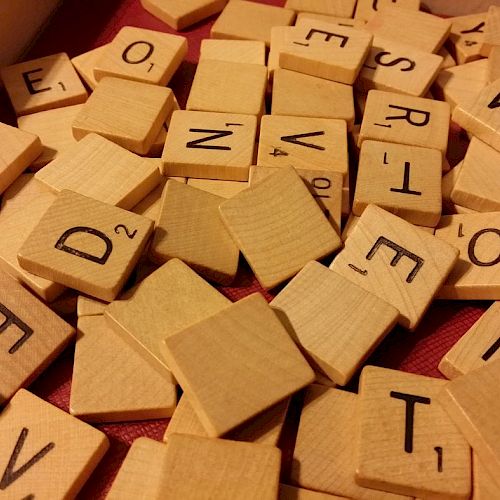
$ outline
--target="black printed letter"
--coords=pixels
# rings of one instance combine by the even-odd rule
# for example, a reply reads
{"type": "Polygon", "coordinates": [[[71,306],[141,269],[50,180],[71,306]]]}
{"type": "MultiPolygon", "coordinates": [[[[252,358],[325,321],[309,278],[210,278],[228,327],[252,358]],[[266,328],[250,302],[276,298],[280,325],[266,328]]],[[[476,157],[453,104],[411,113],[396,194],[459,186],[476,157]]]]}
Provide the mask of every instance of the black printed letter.
{"type": "Polygon", "coordinates": [[[478,240],[482,235],[490,232],[497,234],[500,238],[500,230],[496,228],[485,228],[475,233],[471,239],[468,246],[468,253],[469,259],[474,265],[482,267],[488,267],[493,266],[500,263],[500,251],[498,256],[495,260],[483,262],[478,259],[475,253],[475,248],[478,240]]]}
{"type": "Polygon", "coordinates": [[[35,69],[22,73],[23,78],[27,88],[30,94],[33,95],[46,91],[50,91],[52,87],[48,87],[36,89],[34,88],[33,84],[38,83],[43,81],[43,78],[30,79],[31,74],[39,72],[43,70],[42,68],[35,69]]]}
{"type": "Polygon", "coordinates": [[[0,303],[0,313],[6,318],[0,326],[0,333],[4,332],[8,328],[12,325],[16,325],[23,333],[22,337],[9,348],[9,354],[14,354],[29,338],[33,334],[33,330],[25,323],[5,306],[0,303]]]}
{"type": "Polygon", "coordinates": [[[425,126],[429,123],[430,119],[430,112],[426,111],[419,110],[402,106],[393,105],[389,105],[389,108],[398,109],[406,112],[403,115],[386,117],[386,120],[406,120],[410,124],[414,126],[421,127],[425,126]],[[423,120],[419,122],[412,119],[412,113],[423,115],[423,120]]]}
{"type": "Polygon", "coordinates": [[[60,250],[96,263],[102,265],[104,265],[110,256],[113,246],[111,241],[105,234],[98,230],[93,228],[80,226],[78,227],[74,227],[69,229],[63,233],[55,245],[56,249],[60,250]],[[104,241],[106,247],[102,256],[96,256],[83,251],[81,251],[65,244],[66,240],[75,233],[87,233],[97,237],[104,241]]]}

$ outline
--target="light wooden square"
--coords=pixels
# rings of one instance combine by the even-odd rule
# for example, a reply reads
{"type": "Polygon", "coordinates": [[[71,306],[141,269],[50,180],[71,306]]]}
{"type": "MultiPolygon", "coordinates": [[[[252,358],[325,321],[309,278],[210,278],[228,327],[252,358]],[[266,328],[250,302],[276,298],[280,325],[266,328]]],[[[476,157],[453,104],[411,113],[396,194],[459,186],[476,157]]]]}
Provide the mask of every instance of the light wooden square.
{"type": "Polygon", "coordinates": [[[356,482],[364,486],[425,498],[445,498],[468,499],[471,491],[471,451],[465,439],[438,401],[440,391],[447,385],[446,381],[388,369],[369,366],[364,368],[361,374],[359,389],[359,425],[356,482]]]}
{"type": "Polygon", "coordinates": [[[451,29],[451,21],[434,15],[412,9],[402,7],[398,5],[390,4],[377,10],[377,12],[367,23],[364,29],[374,35],[396,40],[402,43],[408,44],[427,52],[437,52],[441,47],[448,37],[451,29]]]}
{"type": "Polygon", "coordinates": [[[422,96],[426,94],[441,68],[443,60],[441,56],[429,53],[392,39],[385,39],[376,35],[369,53],[359,74],[358,86],[364,92],[374,89],[389,91],[416,96],[422,96]]]}
{"type": "Polygon", "coordinates": [[[278,499],[281,500],[342,500],[345,498],[334,495],[330,495],[310,490],[307,490],[302,488],[298,488],[284,484],[280,484],[279,495],[278,499]]]}
{"type": "Polygon", "coordinates": [[[349,131],[354,123],[355,112],[352,87],[347,85],[322,79],[292,71],[277,69],[274,74],[274,79],[272,95],[272,115],[279,115],[341,119],[347,121],[349,131]]]}
{"type": "Polygon", "coordinates": [[[485,468],[481,463],[475,452],[473,452],[473,500],[487,500],[499,497],[500,495],[500,485],[496,480],[485,468]]]}
{"type": "Polygon", "coordinates": [[[466,300],[500,300],[500,258],[499,254],[500,230],[500,212],[492,212],[490,213],[462,214],[443,216],[435,232],[436,237],[452,245],[460,251],[459,259],[438,294],[439,298],[466,300]]]}
{"type": "Polygon", "coordinates": [[[0,153],[0,194],[4,192],[41,153],[43,148],[40,139],[36,134],[0,123],[0,142],[2,146],[0,153]]]}
{"type": "Polygon", "coordinates": [[[66,189],[127,210],[134,206],[159,184],[161,179],[159,160],[145,159],[138,156],[110,141],[96,134],[90,134],[67,149],[48,165],[35,174],[35,178],[57,194],[66,189]]]}
{"type": "Polygon", "coordinates": [[[105,76],[112,76],[136,81],[164,86],[168,83],[180,65],[187,53],[188,46],[186,37],[130,26],[124,26],[101,54],[94,67],[94,76],[98,82],[105,76]]]}
{"type": "Polygon", "coordinates": [[[371,90],[368,94],[358,142],[359,147],[367,139],[424,147],[440,150],[444,158],[447,149],[450,118],[450,107],[448,103],[417,97],[376,90],[371,90]]]}
{"type": "Polygon", "coordinates": [[[483,13],[455,17],[451,19],[452,23],[451,32],[449,38],[450,44],[454,52],[455,58],[459,65],[474,61],[482,57],[480,51],[484,41],[485,25],[487,14],[486,12],[483,13]]]}
{"type": "Polygon", "coordinates": [[[272,301],[271,305],[293,338],[331,380],[340,385],[346,385],[359,367],[397,323],[399,313],[397,309],[343,277],[316,262],[309,262],[272,301]],[[357,311],[353,315],[346,311],[357,311]]]}
{"type": "Polygon", "coordinates": [[[481,48],[481,56],[488,57],[493,47],[500,45],[500,7],[495,5],[491,5],[488,10],[488,15],[487,13],[483,44],[481,48]]]}
{"type": "Polygon", "coordinates": [[[0,405],[12,397],[17,390],[30,384],[62,351],[74,335],[74,328],[62,320],[44,304],[29,293],[18,281],[1,271],[0,276],[0,314],[2,318],[0,326],[0,362],[3,368],[3,374],[0,384],[0,405]]]}
{"type": "Polygon", "coordinates": [[[275,26],[288,26],[293,23],[295,16],[295,12],[289,9],[285,9],[280,7],[241,0],[231,0],[227,4],[223,11],[213,25],[210,32],[211,38],[228,39],[253,40],[264,41],[269,47],[271,28],[275,26]]]}
{"type": "Polygon", "coordinates": [[[420,0],[357,0],[355,15],[354,14],[355,19],[361,19],[368,22],[381,8],[396,4],[397,7],[402,7],[409,10],[418,11],[420,7],[420,0]]]}
{"type": "Polygon", "coordinates": [[[254,145],[257,126],[257,120],[255,116],[236,114],[213,113],[194,111],[174,111],[167,136],[162,158],[164,175],[227,180],[247,181],[249,166],[253,163],[254,145]]]}
{"type": "Polygon", "coordinates": [[[350,236],[346,241],[344,250],[339,253],[331,264],[330,268],[397,308],[401,315],[399,321],[401,325],[410,330],[414,331],[434,297],[446,279],[458,258],[458,250],[451,245],[423,231],[404,220],[374,205],[369,205],[363,213],[350,236]]]}
{"type": "Polygon", "coordinates": [[[360,216],[369,204],[375,204],[415,225],[434,227],[439,223],[442,208],[441,191],[442,156],[440,150],[367,140],[362,143],[361,147],[357,178],[353,204],[353,214],[360,216]]]}
{"type": "Polygon", "coordinates": [[[107,44],[78,55],[72,58],[71,62],[81,78],[91,90],[95,89],[98,83],[96,79],[95,80],[94,69],[96,64],[106,50],[107,44]]]}
{"type": "Polygon", "coordinates": [[[173,258],[181,259],[201,275],[218,283],[227,285],[231,283],[236,274],[239,256],[239,250],[220,218],[218,207],[225,199],[194,187],[174,181],[168,181],[163,192],[160,213],[151,245],[149,251],[150,256],[156,263],[163,263],[173,258]]]}
{"type": "Polygon", "coordinates": [[[266,61],[266,47],[264,41],[244,40],[230,40],[204,39],[201,41],[199,61],[206,60],[216,60],[230,62],[265,65],[266,61]]]}
{"type": "Polygon", "coordinates": [[[80,421],[25,390],[21,388],[0,415],[0,468],[3,472],[2,489],[4,498],[47,498],[58,500],[74,498],[108,449],[109,441],[104,433],[80,421]]]}
{"type": "Polygon", "coordinates": [[[306,391],[297,435],[292,464],[291,479],[294,484],[313,490],[365,500],[402,500],[408,497],[370,489],[357,485],[354,479],[355,469],[355,457],[353,444],[356,440],[357,412],[357,396],[351,393],[312,384],[306,391]],[[337,433],[331,430],[337,428],[337,433]]]}
{"type": "Polygon", "coordinates": [[[486,470],[497,482],[497,487],[500,487],[500,480],[498,476],[498,471],[500,467],[500,422],[497,416],[500,409],[500,394],[498,382],[500,375],[500,360],[497,359],[488,364],[450,382],[445,386],[439,396],[439,401],[463,434],[486,470]]]}
{"type": "Polygon", "coordinates": [[[353,19],[349,17],[341,17],[322,14],[307,12],[299,12],[295,22],[295,26],[302,26],[304,22],[307,24],[312,20],[316,20],[353,28],[357,29],[361,29],[365,25],[365,21],[358,19],[353,19]]]}
{"type": "Polygon", "coordinates": [[[101,315],[78,318],[78,334],[75,351],[70,400],[70,413],[85,421],[94,422],[107,422],[151,419],[171,417],[176,405],[176,387],[172,377],[164,373],[160,373],[106,324],[106,319],[101,315]]]}
{"type": "Polygon", "coordinates": [[[187,184],[192,187],[203,190],[226,199],[231,198],[245,189],[249,186],[248,182],[223,180],[205,179],[187,178],[187,184]]]}
{"type": "Polygon", "coordinates": [[[154,85],[117,78],[105,77],[99,83],[79,114],[73,122],[73,133],[76,139],[80,140],[87,135],[94,132],[103,136],[127,149],[138,154],[147,154],[159,133],[167,117],[171,112],[174,105],[173,94],[170,89],[154,85]]]}
{"type": "Polygon", "coordinates": [[[165,337],[173,335],[194,323],[213,315],[231,304],[231,302],[206,282],[180,260],[172,259],[147,277],[124,298],[113,302],[106,307],[104,312],[111,327],[136,350],[141,353],[151,363],[155,365],[157,370],[169,371],[161,351],[165,337]]]}
{"type": "Polygon", "coordinates": [[[336,16],[346,18],[352,18],[356,1],[357,0],[286,0],[285,7],[293,10],[299,12],[317,13],[332,16],[336,16]]]}
{"type": "Polygon", "coordinates": [[[57,54],[4,67],[0,71],[0,76],[17,115],[19,116],[54,108],[83,103],[87,100],[87,93],[66,53],[57,54]]]}
{"type": "Polygon", "coordinates": [[[227,3],[227,0],[186,0],[182,2],[175,0],[141,0],[141,4],[143,8],[175,30],[182,30],[208,17],[221,11],[227,3]]]}
{"type": "Polygon", "coordinates": [[[280,49],[279,67],[330,80],[352,85],[356,79],[371,46],[372,36],[367,32],[342,26],[310,19],[309,22],[303,22],[301,26],[295,27],[287,33],[286,40],[280,49]]]}
{"type": "Polygon", "coordinates": [[[18,260],[21,266],[28,271],[103,300],[113,300],[121,289],[136,264],[153,229],[152,221],[132,213],[64,189],[42,217],[20,249],[18,255],[18,260]]]}
{"type": "Polygon", "coordinates": [[[208,435],[215,437],[226,433],[294,393],[314,380],[314,373],[262,295],[255,293],[209,317],[164,340],[166,360],[187,396],[208,435]],[[266,390],[261,391],[264,383],[266,390]]]}
{"type": "Polygon", "coordinates": [[[293,167],[286,167],[220,205],[220,212],[224,222],[263,288],[271,288],[292,277],[309,261],[319,259],[338,249],[341,243],[338,235],[324,216],[320,208],[293,167]]]}
{"type": "Polygon", "coordinates": [[[474,100],[466,101],[458,105],[453,111],[452,120],[463,128],[469,133],[496,149],[500,152],[500,115],[499,111],[500,105],[500,79],[483,88],[476,96],[474,100]]]}

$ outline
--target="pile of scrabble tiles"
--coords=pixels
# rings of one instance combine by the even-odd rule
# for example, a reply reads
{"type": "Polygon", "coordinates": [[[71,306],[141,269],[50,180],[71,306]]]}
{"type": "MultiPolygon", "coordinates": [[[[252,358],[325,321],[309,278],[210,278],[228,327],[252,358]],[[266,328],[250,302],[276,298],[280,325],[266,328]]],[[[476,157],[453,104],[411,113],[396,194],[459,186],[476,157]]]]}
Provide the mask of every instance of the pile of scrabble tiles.
{"type": "Polygon", "coordinates": [[[107,496],[114,499],[408,499],[500,499],[500,306],[496,301],[441,361],[439,368],[449,381],[367,365],[365,361],[397,324],[411,336],[435,298],[500,301],[500,8],[447,20],[419,10],[419,0],[287,0],[284,8],[244,0],[143,0],[143,7],[177,31],[220,12],[202,49],[185,108],[181,110],[168,84],[188,53],[185,36],[125,26],[109,44],[71,59],[61,53],[1,68],[0,75],[18,119],[18,128],[0,123],[0,312],[3,318],[0,327],[0,498],[73,498],[109,449],[108,437],[90,424],[171,417],[162,443],[142,436],[133,443],[107,496]],[[25,389],[69,344],[76,341],[69,415],[25,389]],[[242,263],[241,254],[272,301],[257,292],[233,303],[219,291],[233,282],[242,263]],[[464,160],[451,170],[446,157],[451,120],[470,136],[464,160]],[[77,297],[77,328],[59,316],[74,303],[67,297],[77,297]],[[281,471],[281,443],[293,441],[291,465],[281,471]],[[361,371],[357,393],[342,389],[361,371]],[[298,411],[295,428],[289,415],[298,411]]]}

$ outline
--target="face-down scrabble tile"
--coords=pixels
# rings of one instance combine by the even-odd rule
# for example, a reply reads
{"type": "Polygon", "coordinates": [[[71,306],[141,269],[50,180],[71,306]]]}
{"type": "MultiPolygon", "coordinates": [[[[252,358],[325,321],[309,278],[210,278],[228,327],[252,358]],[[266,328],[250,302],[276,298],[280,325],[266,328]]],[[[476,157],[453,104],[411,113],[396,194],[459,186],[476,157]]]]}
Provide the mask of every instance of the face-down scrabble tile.
{"type": "Polygon", "coordinates": [[[16,113],[19,116],[54,108],[83,103],[87,100],[87,93],[66,53],[61,53],[5,67],[0,70],[0,75],[16,113]]]}
{"type": "Polygon", "coordinates": [[[335,495],[331,495],[314,491],[287,485],[283,484],[280,484],[279,491],[279,500],[343,500],[344,497],[340,497],[335,495]]]}
{"type": "Polygon", "coordinates": [[[494,302],[490,307],[442,359],[439,365],[439,370],[449,379],[453,379],[483,366],[487,363],[500,358],[500,337],[499,333],[500,327],[500,302],[494,302]]]}
{"type": "Polygon", "coordinates": [[[400,313],[399,324],[412,331],[416,328],[435,295],[443,284],[458,258],[458,250],[451,245],[427,233],[398,217],[374,205],[369,205],[363,213],[351,234],[345,242],[345,247],[334,259],[330,268],[343,276],[397,308],[400,313]]]}
{"type": "Polygon", "coordinates": [[[223,221],[263,287],[269,289],[292,277],[309,261],[322,258],[339,248],[341,244],[340,238],[325,217],[306,186],[292,166],[281,169],[260,182],[221,204],[219,208],[223,221]]]}
{"type": "Polygon", "coordinates": [[[214,437],[221,436],[294,393],[314,380],[314,373],[271,308],[261,294],[255,293],[209,317],[164,340],[164,354],[168,364],[188,398],[208,435],[214,437]],[[264,383],[267,390],[261,391],[264,383]]]}
{"type": "Polygon", "coordinates": [[[286,33],[284,42],[281,46],[278,65],[282,68],[299,72],[337,82],[352,85],[356,79],[371,46],[372,36],[367,32],[311,19],[307,22],[303,22],[286,33]]]}
{"type": "Polygon", "coordinates": [[[443,388],[439,396],[439,401],[463,434],[486,470],[497,483],[497,487],[500,487],[500,480],[498,473],[500,466],[500,422],[497,417],[500,410],[500,393],[498,381],[500,376],[500,360],[497,359],[461,377],[454,379],[443,388]]]}
{"type": "Polygon", "coordinates": [[[293,10],[299,12],[317,13],[332,16],[336,16],[344,18],[351,18],[353,14],[356,1],[354,0],[286,0],[285,7],[293,10]]]}
{"type": "Polygon", "coordinates": [[[1,489],[5,498],[50,498],[56,500],[74,498],[107,450],[109,443],[105,434],[46,402],[21,388],[0,415],[0,468],[2,472],[1,489]]]}
{"type": "Polygon", "coordinates": [[[253,160],[255,138],[257,126],[257,120],[255,116],[237,114],[215,113],[192,111],[174,111],[168,132],[162,158],[164,175],[227,180],[247,181],[249,168],[253,160]]]}
{"type": "Polygon", "coordinates": [[[449,38],[450,44],[455,56],[456,61],[460,65],[482,58],[480,52],[484,39],[484,34],[487,12],[482,13],[456,17],[451,19],[452,23],[451,32],[449,38]]]}
{"type": "Polygon", "coordinates": [[[18,129],[0,122],[0,142],[2,145],[2,149],[0,153],[0,194],[4,192],[22,173],[26,168],[30,166],[33,162],[42,152],[42,145],[39,137],[31,132],[18,129]]]}
{"type": "Polygon", "coordinates": [[[472,498],[475,500],[488,500],[494,498],[498,498],[500,495],[500,485],[482,464],[479,459],[476,453],[473,452],[473,494],[472,498]]]}
{"type": "Polygon", "coordinates": [[[95,78],[99,82],[103,76],[111,76],[164,86],[168,84],[171,78],[180,65],[187,52],[188,45],[186,37],[129,26],[125,26],[118,33],[113,40],[102,53],[95,66],[94,71],[95,78]]]}
{"type": "Polygon", "coordinates": [[[78,140],[93,132],[101,135],[127,149],[138,154],[147,154],[161,130],[174,105],[174,98],[171,90],[164,87],[112,77],[104,77],[98,84],[81,111],[73,122],[73,136],[78,140]]]}
{"type": "Polygon", "coordinates": [[[435,232],[436,237],[452,245],[460,251],[459,259],[438,294],[439,298],[466,300],[500,300],[500,212],[492,212],[490,213],[462,214],[443,216],[435,232]]]}
{"type": "Polygon", "coordinates": [[[151,419],[171,417],[176,405],[176,387],[172,377],[167,374],[159,372],[107,325],[103,315],[78,318],[78,333],[72,379],[70,403],[70,413],[85,421],[94,422],[103,422],[151,419]]]}
{"type": "Polygon", "coordinates": [[[18,260],[21,266],[30,272],[55,281],[97,298],[110,301],[114,299],[123,286],[138,260],[153,229],[153,221],[121,209],[67,190],[63,190],[42,217],[19,251],[18,260]]]}
{"type": "Polygon", "coordinates": [[[441,56],[429,53],[395,40],[375,36],[368,55],[359,74],[358,86],[363,92],[367,92],[371,89],[383,90],[416,96],[422,96],[426,94],[441,68],[443,60],[441,56]]]}
{"type": "Polygon", "coordinates": [[[483,43],[481,47],[481,56],[488,57],[493,47],[500,45],[500,6],[491,5],[488,10],[488,13],[486,19],[486,24],[484,30],[484,36],[483,43]]]}
{"type": "Polygon", "coordinates": [[[2,319],[0,325],[0,361],[4,372],[0,382],[0,405],[10,399],[19,388],[27,386],[58,356],[74,335],[74,328],[62,320],[50,309],[25,289],[19,282],[2,271],[0,275],[0,311],[2,319]]]}
{"type": "Polygon", "coordinates": [[[253,64],[265,65],[266,57],[266,47],[264,42],[255,40],[230,40],[208,39],[202,39],[200,49],[200,61],[204,59],[253,64]]]}
{"type": "Polygon", "coordinates": [[[368,205],[372,203],[414,224],[419,225],[433,227],[437,225],[441,216],[441,208],[442,155],[438,150],[384,142],[371,141],[367,140],[362,143],[353,206],[353,214],[360,216],[368,205]]]}
{"type": "Polygon", "coordinates": [[[220,218],[219,206],[225,199],[194,187],[171,180],[167,182],[163,192],[160,212],[153,239],[148,253],[154,262],[163,263],[173,258],[181,259],[201,275],[218,283],[227,285],[231,283],[235,276],[238,268],[239,250],[220,218]]]}
{"type": "Polygon", "coordinates": [[[396,4],[390,4],[378,9],[376,14],[365,25],[364,29],[374,35],[396,40],[402,43],[408,44],[427,52],[437,52],[446,40],[451,30],[451,21],[434,15],[402,7],[396,4]]]}
{"type": "Polygon", "coordinates": [[[409,497],[375,490],[360,486],[354,481],[355,467],[355,454],[356,428],[358,420],[357,410],[358,396],[348,392],[317,385],[310,385],[306,390],[294,451],[291,474],[291,482],[301,487],[330,494],[363,500],[403,500],[409,497]],[[334,433],[332,429],[343,430],[334,433]]]}
{"type": "Polygon", "coordinates": [[[97,80],[95,79],[94,70],[96,64],[106,49],[107,44],[78,55],[72,58],[71,62],[82,79],[92,91],[97,85],[97,80]]]}
{"type": "Polygon", "coordinates": [[[272,301],[271,305],[293,338],[331,380],[340,385],[346,385],[357,369],[397,323],[399,313],[397,309],[338,274],[316,262],[309,262],[272,301]]]}
{"type": "Polygon", "coordinates": [[[430,148],[440,150],[444,158],[447,148],[450,117],[450,106],[446,103],[429,99],[376,90],[371,90],[368,94],[365,111],[362,122],[358,144],[359,147],[365,139],[369,139],[430,148]]]}
{"type": "Polygon", "coordinates": [[[358,0],[356,6],[355,19],[361,19],[368,22],[381,8],[394,4],[398,7],[400,7],[411,10],[418,11],[420,7],[420,0],[358,0]]]}
{"type": "Polygon", "coordinates": [[[446,385],[447,381],[367,365],[361,373],[359,388],[359,413],[356,482],[364,486],[425,498],[445,498],[468,499],[471,491],[471,451],[468,443],[440,403],[439,399],[440,393],[446,385]]]}
{"type": "Polygon", "coordinates": [[[35,174],[35,178],[57,194],[66,189],[127,210],[133,207],[160,183],[161,175],[159,170],[160,160],[142,158],[130,152],[105,138],[95,134],[90,134],[70,147],[49,164],[35,174]]]}
{"type": "Polygon", "coordinates": [[[253,115],[261,115],[264,108],[264,96],[267,83],[267,68],[260,64],[250,64],[239,62],[212,60],[201,60],[198,64],[186,105],[186,110],[228,113],[237,113],[253,115]]]}

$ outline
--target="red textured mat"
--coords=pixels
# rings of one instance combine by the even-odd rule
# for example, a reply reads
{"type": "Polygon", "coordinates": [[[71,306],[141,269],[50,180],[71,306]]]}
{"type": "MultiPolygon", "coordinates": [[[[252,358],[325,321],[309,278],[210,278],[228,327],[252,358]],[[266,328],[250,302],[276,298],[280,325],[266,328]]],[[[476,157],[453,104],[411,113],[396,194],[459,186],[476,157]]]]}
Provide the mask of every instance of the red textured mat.
{"type": "MultiPolygon", "coordinates": [[[[66,0],[44,33],[26,58],[33,58],[63,51],[71,57],[106,43],[112,39],[122,26],[129,25],[174,33],[171,29],[145,11],[138,0],[66,0]]],[[[442,377],[437,369],[438,362],[447,351],[479,317],[489,304],[485,302],[436,302],[430,309],[418,330],[413,334],[397,329],[389,336],[370,359],[369,363],[435,377],[442,377]]],[[[132,423],[97,425],[110,438],[111,448],[80,494],[78,498],[103,499],[131,443],[140,435],[160,440],[169,420],[158,420],[132,423]]],[[[32,385],[31,390],[53,404],[67,411],[71,386],[73,351],[71,347],[32,385]]],[[[208,37],[213,18],[181,33],[189,38],[188,57],[170,83],[182,107],[186,101],[198,56],[201,39],[208,37]]],[[[237,300],[253,292],[262,290],[245,265],[240,270],[235,287],[220,289],[230,299],[237,300]]],[[[455,164],[463,152],[462,148],[453,151],[451,163],[455,164]]],[[[261,3],[283,5],[280,0],[266,0],[261,3]]],[[[6,100],[4,95],[0,100],[0,109],[6,100]]]]}

